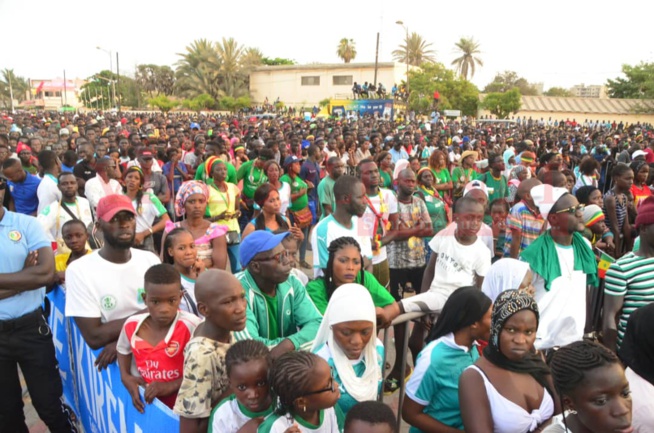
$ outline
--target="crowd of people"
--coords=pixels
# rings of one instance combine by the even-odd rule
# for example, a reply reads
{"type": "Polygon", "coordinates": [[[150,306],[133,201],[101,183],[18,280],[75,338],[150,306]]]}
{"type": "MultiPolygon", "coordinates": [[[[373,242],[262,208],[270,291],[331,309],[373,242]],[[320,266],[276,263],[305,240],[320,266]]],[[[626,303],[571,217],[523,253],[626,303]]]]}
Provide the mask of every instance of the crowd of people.
{"type": "Polygon", "coordinates": [[[0,122],[0,363],[0,432],[26,432],[19,366],[38,414],[53,433],[78,431],[72,412],[64,403],[48,316],[47,290],[66,290],[65,315],[73,320],[89,347],[100,351],[94,364],[101,370],[116,362],[131,405],[143,413],[156,398],[179,415],[180,433],[231,432],[372,432],[399,433],[394,411],[379,401],[406,386],[406,397],[398,410],[413,432],[654,432],[654,290],[654,128],[641,123],[519,121],[514,124],[446,119],[436,111],[431,117],[400,116],[401,121],[374,117],[307,119],[283,115],[265,120],[241,114],[227,116],[129,113],[4,113],[0,122]],[[393,341],[385,348],[378,333],[393,326],[393,341]]]}

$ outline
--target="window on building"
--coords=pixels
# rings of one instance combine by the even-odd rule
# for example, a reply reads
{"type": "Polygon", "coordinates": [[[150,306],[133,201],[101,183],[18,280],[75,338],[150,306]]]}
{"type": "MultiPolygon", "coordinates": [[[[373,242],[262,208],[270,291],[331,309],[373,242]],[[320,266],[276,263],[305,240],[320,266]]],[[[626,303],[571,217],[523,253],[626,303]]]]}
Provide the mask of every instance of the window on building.
{"type": "Polygon", "coordinates": [[[333,78],[333,85],[352,85],[353,83],[353,76],[351,75],[334,75],[333,78]]]}
{"type": "Polygon", "coordinates": [[[304,76],[302,77],[301,78],[301,85],[304,86],[319,86],[320,84],[320,76],[304,76]]]}
{"type": "Polygon", "coordinates": [[[46,91],[47,92],[44,92],[45,97],[52,97],[54,96],[54,92],[50,92],[46,91]]]}

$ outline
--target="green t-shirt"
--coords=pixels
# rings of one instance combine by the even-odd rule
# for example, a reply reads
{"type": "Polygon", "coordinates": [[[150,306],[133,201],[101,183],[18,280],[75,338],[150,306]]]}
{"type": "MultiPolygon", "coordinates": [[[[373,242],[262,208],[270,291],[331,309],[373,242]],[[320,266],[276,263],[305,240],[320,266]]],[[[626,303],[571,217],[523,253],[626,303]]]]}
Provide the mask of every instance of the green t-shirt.
{"type": "Polygon", "coordinates": [[[330,205],[332,213],[336,210],[336,204],[333,189],[335,182],[330,176],[326,176],[318,185],[318,196],[320,205],[321,213],[321,220],[325,218],[324,204],[330,205]]]}
{"type": "MultiPolygon", "coordinates": [[[[370,292],[375,307],[384,307],[390,305],[395,301],[391,294],[381,285],[371,273],[364,271],[365,277],[364,287],[370,292]]],[[[327,286],[324,278],[318,278],[307,283],[306,290],[317,309],[324,315],[328,304],[327,293],[327,286]]],[[[354,282],[361,285],[361,279],[358,274],[354,282]]]]}
{"type": "MultiPolygon", "coordinates": [[[[291,195],[298,193],[302,189],[307,189],[307,184],[297,175],[293,180],[287,173],[280,178],[280,182],[285,182],[291,186],[291,195]]],[[[305,191],[305,193],[292,202],[288,209],[294,212],[300,211],[308,206],[308,195],[305,191]]]]}
{"type": "Polygon", "coordinates": [[[380,176],[382,183],[381,187],[385,188],[392,189],[392,179],[390,174],[382,170],[380,170],[380,176]]]}
{"type": "Polygon", "coordinates": [[[252,199],[257,188],[268,180],[262,169],[256,168],[253,164],[255,160],[251,160],[242,164],[237,173],[237,182],[243,179],[243,186],[242,193],[248,198],[252,199]]]}
{"type": "Polygon", "coordinates": [[[468,169],[464,169],[460,166],[453,168],[452,175],[454,197],[461,197],[463,193],[463,190],[466,184],[471,181],[476,180],[478,176],[476,171],[472,168],[468,169]]]}
{"type": "Polygon", "coordinates": [[[501,175],[499,180],[497,180],[489,173],[485,173],[478,179],[485,183],[488,188],[492,188],[492,194],[489,190],[489,203],[496,199],[501,198],[507,198],[509,195],[507,178],[503,175],[501,175]]]}
{"type": "Polygon", "coordinates": [[[262,293],[267,304],[268,316],[269,333],[268,338],[272,340],[279,338],[278,311],[278,300],[276,296],[270,296],[264,293],[262,293]]]}
{"type": "MultiPolygon", "coordinates": [[[[443,229],[447,224],[447,214],[446,210],[445,203],[437,198],[422,190],[424,196],[426,207],[432,222],[433,231],[434,235],[443,229]]],[[[425,239],[431,240],[431,237],[425,239]]]]}
{"type": "MultiPolygon", "coordinates": [[[[205,167],[204,163],[198,166],[195,176],[195,180],[203,181],[206,185],[213,185],[214,183],[213,178],[209,175],[205,176],[205,167]]],[[[226,182],[234,184],[238,184],[237,183],[236,169],[230,162],[225,163],[227,170],[226,182]]]]}
{"type": "MultiPolygon", "coordinates": [[[[442,169],[437,171],[433,169],[430,169],[434,177],[435,185],[444,184],[450,182],[452,179],[449,172],[447,168],[442,169]]],[[[443,197],[448,191],[438,191],[439,196],[443,197]]]]}

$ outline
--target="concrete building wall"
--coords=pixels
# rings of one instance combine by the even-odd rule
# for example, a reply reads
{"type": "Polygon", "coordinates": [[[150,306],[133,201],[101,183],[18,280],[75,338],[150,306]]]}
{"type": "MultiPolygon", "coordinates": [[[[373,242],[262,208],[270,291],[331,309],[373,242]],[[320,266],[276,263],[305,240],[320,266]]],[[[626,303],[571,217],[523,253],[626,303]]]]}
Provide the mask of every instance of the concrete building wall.
{"type": "MultiPolygon", "coordinates": [[[[326,64],[259,67],[250,74],[250,90],[254,104],[261,104],[267,99],[271,103],[278,99],[288,106],[307,107],[318,105],[319,101],[329,98],[344,99],[353,99],[351,90],[354,82],[361,84],[374,81],[374,64],[369,62],[364,64],[326,64]]],[[[399,84],[406,77],[406,65],[398,63],[380,63],[378,67],[377,82],[382,83],[389,94],[394,82],[399,84]]]]}
{"type": "Polygon", "coordinates": [[[578,97],[589,98],[607,98],[606,87],[601,85],[587,85],[581,84],[574,86],[570,89],[574,96],[578,97]]]}
{"type": "MultiPolygon", "coordinates": [[[[628,114],[618,113],[610,114],[604,113],[600,114],[596,113],[588,113],[567,111],[552,113],[554,112],[530,111],[524,111],[520,110],[514,117],[521,117],[526,116],[527,119],[531,118],[536,121],[542,118],[546,121],[551,117],[553,121],[556,120],[561,121],[570,120],[574,120],[579,123],[583,123],[587,119],[590,121],[615,121],[618,123],[621,121],[629,123],[637,123],[637,122],[654,124],[654,114],[628,114]]],[[[478,116],[487,116],[491,113],[485,110],[481,110],[478,116]]]]}

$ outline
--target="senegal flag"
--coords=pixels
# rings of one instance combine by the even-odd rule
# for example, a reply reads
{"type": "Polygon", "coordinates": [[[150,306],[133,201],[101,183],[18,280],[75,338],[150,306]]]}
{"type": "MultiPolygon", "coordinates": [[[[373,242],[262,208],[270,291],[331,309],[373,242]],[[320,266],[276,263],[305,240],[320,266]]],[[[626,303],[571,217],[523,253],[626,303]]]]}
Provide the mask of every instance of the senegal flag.
{"type": "Polygon", "coordinates": [[[615,259],[603,251],[598,249],[597,250],[600,254],[598,265],[598,277],[603,279],[611,264],[615,262],[615,259]]]}

